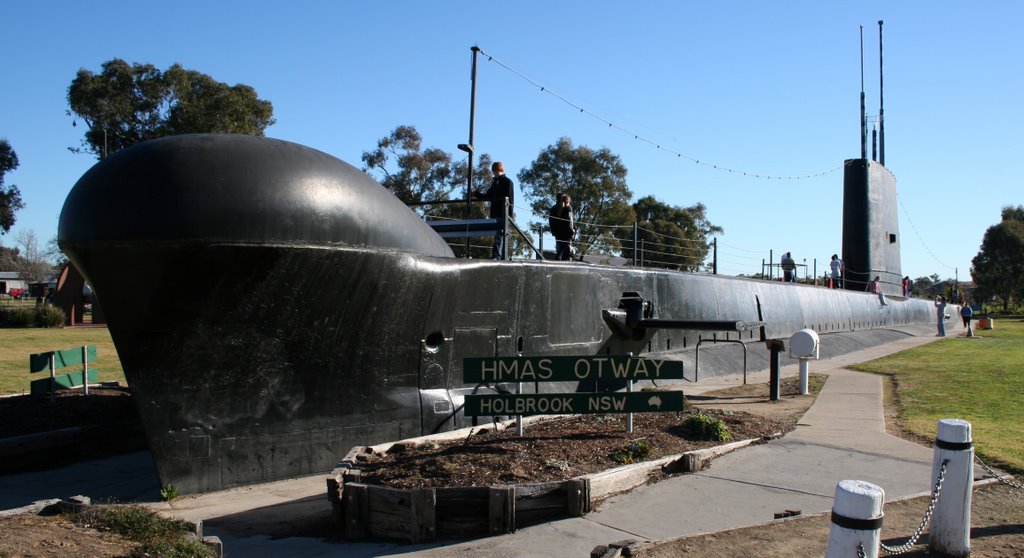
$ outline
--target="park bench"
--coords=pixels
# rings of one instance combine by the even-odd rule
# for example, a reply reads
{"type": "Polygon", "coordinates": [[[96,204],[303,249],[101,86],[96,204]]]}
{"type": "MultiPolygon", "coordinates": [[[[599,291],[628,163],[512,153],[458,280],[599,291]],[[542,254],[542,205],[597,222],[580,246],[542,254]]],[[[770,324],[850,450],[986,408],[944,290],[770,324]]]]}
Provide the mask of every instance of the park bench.
{"type": "Polygon", "coordinates": [[[95,345],[85,346],[30,355],[30,373],[49,372],[49,377],[32,380],[30,384],[30,393],[36,395],[53,394],[56,390],[83,387],[85,394],[88,395],[88,384],[98,382],[98,369],[89,367],[89,363],[94,362],[97,357],[97,350],[95,345]],[[70,367],[78,367],[76,371],[61,374],[57,372],[70,367]]]}

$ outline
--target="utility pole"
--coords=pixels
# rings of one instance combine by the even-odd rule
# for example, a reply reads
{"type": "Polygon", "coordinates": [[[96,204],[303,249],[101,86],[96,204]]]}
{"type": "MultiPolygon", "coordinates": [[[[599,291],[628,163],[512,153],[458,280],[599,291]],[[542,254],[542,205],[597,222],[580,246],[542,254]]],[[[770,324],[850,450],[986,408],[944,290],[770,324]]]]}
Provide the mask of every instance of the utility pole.
{"type": "MultiPolygon", "coordinates": [[[[468,144],[459,144],[457,148],[467,153],[468,157],[467,184],[465,197],[466,201],[464,219],[468,221],[471,213],[472,186],[473,182],[474,162],[474,135],[475,113],[477,66],[478,54],[480,50],[479,47],[474,45],[471,49],[472,53],[471,80],[471,89],[469,131],[468,144]]],[[[468,258],[470,253],[470,240],[468,235],[465,240],[465,257],[468,258]]]]}

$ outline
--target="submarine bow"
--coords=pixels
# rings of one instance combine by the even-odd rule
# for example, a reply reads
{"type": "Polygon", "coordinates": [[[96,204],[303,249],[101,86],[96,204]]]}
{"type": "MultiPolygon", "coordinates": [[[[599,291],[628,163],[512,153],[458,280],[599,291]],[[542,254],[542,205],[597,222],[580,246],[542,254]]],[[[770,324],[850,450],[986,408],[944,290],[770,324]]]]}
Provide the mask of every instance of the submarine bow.
{"type": "Polygon", "coordinates": [[[455,261],[446,243],[392,194],[357,168],[319,151],[286,141],[238,135],[185,135],[144,142],[96,163],[73,187],[61,212],[58,239],[62,250],[83,273],[108,312],[108,326],[136,402],[162,482],[176,485],[183,494],[322,471],[333,466],[339,446],[419,434],[420,424],[416,374],[419,345],[415,331],[410,347],[394,341],[394,324],[419,320],[429,297],[417,278],[406,270],[411,255],[455,261]]]}

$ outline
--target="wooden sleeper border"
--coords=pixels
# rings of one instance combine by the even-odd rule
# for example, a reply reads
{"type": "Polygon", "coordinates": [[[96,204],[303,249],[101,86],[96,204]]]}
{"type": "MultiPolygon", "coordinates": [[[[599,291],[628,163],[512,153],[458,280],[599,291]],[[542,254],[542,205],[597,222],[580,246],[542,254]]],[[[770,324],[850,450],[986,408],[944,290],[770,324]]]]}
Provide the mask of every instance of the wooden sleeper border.
{"type": "Polygon", "coordinates": [[[520,527],[558,518],[583,516],[591,511],[596,503],[614,494],[624,492],[646,483],[650,474],[657,470],[672,473],[694,472],[706,468],[713,458],[758,441],[751,439],[675,455],[555,482],[515,485],[402,489],[362,483],[358,463],[373,454],[415,447],[442,439],[464,437],[465,433],[456,432],[369,447],[354,447],[327,479],[328,497],[344,538],[354,541],[377,539],[403,540],[412,543],[428,542],[443,538],[495,535],[514,532],[520,527]]]}

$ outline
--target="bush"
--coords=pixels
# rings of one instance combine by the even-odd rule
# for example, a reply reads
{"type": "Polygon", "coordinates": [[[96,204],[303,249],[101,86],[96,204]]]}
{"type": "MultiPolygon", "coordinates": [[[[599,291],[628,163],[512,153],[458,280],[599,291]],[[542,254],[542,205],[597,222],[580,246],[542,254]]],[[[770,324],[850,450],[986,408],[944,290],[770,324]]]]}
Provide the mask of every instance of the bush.
{"type": "Polygon", "coordinates": [[[39,304],[33,305],[27,304],[9,303],[0,305],[0,326],[21,328],[34,327],[42,327],[46,328],[63,327],[66,321],[65,313],[58,307],[46,304],[39,304]]]}
{"type": "Polygon", "coordinates": [[[39,327],[49,328],[58,327],[63,327],[66,322],[66,316],[62,309],[53,305],[45,304],[39,304],[35,306],[34,319],[34,324],[39,327]]]}
{"type": "Polygon", "coordinates": [[[79,514],[75,520],[78,524],[88,525],[96,529],[115,533],[141,545],[131,556],[158,556],[163,558],[194,557],[212,557],[214,553],[195,537],[192,525],[184,521],[165,518],[139,505],[100,505],[88,507],[79,514]]]}
{"type": "Polygon", "coordinates": [[[716,441],[730,441],[732,437],[727,425],[721,420],[702,413],[698,413],[688,417],[683,423],[683,430],[686,437],[699,440],[716,441]]]}
{"type": "Polygon", "coordinates": [[[34,308],[26,306],[14,305],[2,305],[0,308],[0,322],[7,326],[14,327],[31,327],[35,319],[34,308]]]}
{"type": "Polygon", "coordinates": [[[623,448],[614,452],[609,456],[612,461],[623,464],[628,464],[642,461],[648,458],[650,454],[650,447],[644,440],[633,440],[630,444],[623,448]]]}

